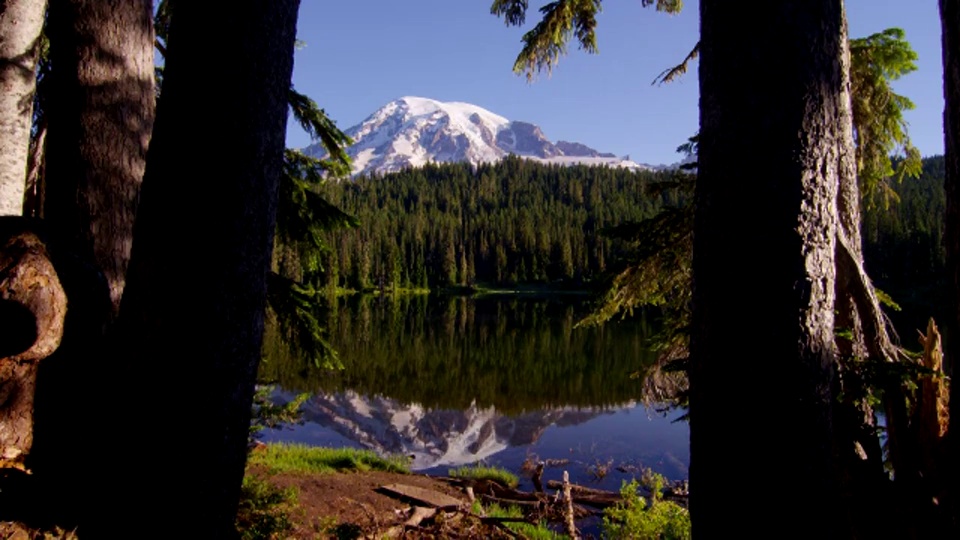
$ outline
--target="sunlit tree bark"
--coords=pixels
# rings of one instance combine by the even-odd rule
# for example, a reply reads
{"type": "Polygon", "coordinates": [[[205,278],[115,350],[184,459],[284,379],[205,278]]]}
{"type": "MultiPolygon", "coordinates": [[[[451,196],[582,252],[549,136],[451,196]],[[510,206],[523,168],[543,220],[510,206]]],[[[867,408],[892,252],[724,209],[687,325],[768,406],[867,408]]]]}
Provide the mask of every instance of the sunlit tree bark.
{"type": "Polygon", "coordinates": [[[0,215],[18,215],[22,214],[35,84],[35,72],[38,55],[40,34],[42,29],[46,4],[46,0],[6,0],[0,3],[0,215]]]}
{"type": "Polygon", "coordinates": [[[59,236],[68,239],[78,254],[94,262],[107,279],[114,313],[118,310],[130,254],[133,226],[154,118],[156,97],[154,79],[152,0],[51,0],[48,29],[53,66],[48,103],[49,131],[46,154],[44,216],[59,236]]]}

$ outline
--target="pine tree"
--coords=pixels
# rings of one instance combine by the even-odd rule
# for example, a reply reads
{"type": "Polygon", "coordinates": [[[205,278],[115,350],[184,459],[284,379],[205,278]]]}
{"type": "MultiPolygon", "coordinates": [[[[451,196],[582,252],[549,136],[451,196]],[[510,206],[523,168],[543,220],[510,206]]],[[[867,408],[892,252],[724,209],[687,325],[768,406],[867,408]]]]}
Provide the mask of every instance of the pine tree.
{"type": "Polygon", "coordinates": [[[251,0],[243,2],[176,3],[172,13],[161,102],[148,158],[130,268],[117,328],[116,369],[132,381],[140,381],[144,400],[141,421],[126,441],[141,451],[109,476],[118,506],[110,507],[111,530],[134,530],[151,522],[151,535],[176,536],[187,530],[205,538],[232,538],[240,486],[244,470],[251,406],[264,322],[267,276],[275,232],[278,185],[281,174],[298,4],[297,0],[251,0]],[[177,420],[180,435],[191,443],[182,460],[163,450],[164,429],[171,418],[177,420]],[[152,486],[172,482],[194,486],[172,499],[152,486]],[[212,139],[195,127],[199,117],[221,127],[221,136],[212,139]],[[211,109],[197,94],[220,96],[220,106],[211,109]],[[231,160],[210,160],[211,155],[232,155],[231,160]],[[173,392],[191,399],[162,399],[173,392]],[[188,366],[190,377],[183,377],[179,364],[188,366]],[[202,268],[202,275],[184,269],[202,268]],[[133,502],[130,493],[143,493],[133,502]]]}
{"type": "Polygon", "coordinates": [[[155,104],[152,9],[151,0],[51,0],[48,29],[53,70],[46,102],[51,109],[47,114],[51,123],[46,147],[43,216],[60,237],[68,239],[77,254],[94,262],[107,279],[114,318],[119,308],[132,241],[133,227],[149,142],[153,128],[155,104]]]}
{"type": "MultiPolygon", "coordinates": [[[[945,101],[944,118],[946,215],[945,220],[945,242],[947,265],[948,298],[951,307],[959,305],[960,295],[960,0],[940,0],[939,5],[942,28],[943,89],[945,101]]],[[[950,416],[952,420],[946,456],[948,456],[946,491],[947,495],[946,506],[949,512],[954,533],[960,532],[960,468],[954,459],[960,449],[960,438],[954,425],[960,421],[960,384],[953,383],[950,390],[950,416]]],[[[952,359],[954,382],[958,371],[956,358],[960,358],[960,313],[955,312],[953,317],[947,320],[944,333],[947,337],[944,346],[947,359],[952,359]]]]}
{"type": "MultiPolygon", "coordinates": [[[[754,391],[764,403],[776,403],[794,432],[776,431],[782,447],[799,448],[795,433],[806,432],[806,464],[787,473],[790,485],[817,483],[821,497],[839,497],[842,490],[860,496],[871,489],[846,467],[854,460],[849,450],[857,437],[832,409],[841,373],[848,384],[858,384],[849,375],[863,368],[847,358],[853,352],[909,372],[911,363],[890,340],[875,291],[864,271],[859,228],[860,187],[856,175],[883,177],[891,150],[901,146],[906,154],[900,173],[917,173],[917,156],[904,135],[901,111],[911,103],[890,91],[886,81],[909,71],[913,58],[896,30],[860,41],[853,60],[868,67],[860,73],[851,70],[842,2],[796,3],[763,8],[769,19],[763,29],[740,27],[759,6],[744,2],[722,6],[705,1],[701,6],[702,41],[681,65],[660,75],[666,81],[685,71],[688,61],[701,55],[701,96],[700,174],[696,186],[694,273],[691,415],[692,455],[701,479],[694,504],[695,525],[710,530],[735,512],[723,508],[717,487],[724,481],[720,472],[737,458],[724,453],[708,432],[720,391],[729,394],[744,367],[774,374],[776,396],[766,396],[767,387],[754,391]],[[752,320],[751,350],[741,351],[735,364],[722,366],[718,351],[738,349],[731,323],[752,320]],[[760,150],[764,178],[731,162],[733,141],[760,150]],[[851,75],[883,97],[890,108],[878,108],[864,92],[857,108],[850,99],[851,75]],[[751,277],[740,288],[720,279],[716,270],[729,260],[748,261],[734,278],[751,277]],[[737,210],[750,196],[741,191],[746,184],[763,193],[764,206],[737,210]],[[853,342],[834,337],[834,308],[839,314],[838,322],[853,328],[853,342]],[[738,82],[753,77],[747,66],[766,66],[762,83],[745,88],[738,82]],[[762,312],[761,319],[733,315],[745,305],[762,312]],[[759,257],[745,238],[760,239],[766,253],[759,257]],[[795,309],[790,316],[776,323],[774,313],[788,305],[795,309]],[[802,147],[797,147],[796,133],[806,133],[802,147]],[[794,197],[801,197],[780,210],[771,210],[794,197]],[[798,107],[794,116],[783,116],[785,108],[798,107]],[[800,402],[782,403],[781,395],[789,395],[800,402]],[[862,147],[855,159],[854,133],[862,147]],[[790,178],[787,184],[774,184],[772,178],[790,178]],[[776,140],[780,127],[792,134],[776,140]],[[815,471],[808,468],[810,459],[818,460],[815,471]],[[787,262],[803,253],[804,262],[787,262]],[[758,33],[766,47],[756,47],[758,33]],[[833,445],[840,449],[834,462],[833,445]],[[723,123],[733,116],[739,123],[723,123]]],[[[595,53],[593,31],[599,4],[589,9],[575,3],[556,2],[543,7],[544,21],[523,37],[526,45],[513,69],[527,74],[552,67],[574,35],[583,49],[595,53]]],[[[512,24],[522,23],[527,2],[495,2],[493,11],[512,24]]],[[[636,284],[642,296],[653,301],[671,289],[659,289],[625,272],[619,285],[636,284]]],[[[910,485],[914,464],[906,459],[898,469],[898,484],[910,485]]],[[[888,386],[888,402],[897,403],[900,387],[888,386]]],[[[632,232],[650,234],[660,228],[650,222],[632,232]]],[[[644,266],[655,275],[658,257],[647,257],[644,266]]],[[[867,180],[863,192],[872,197],[878,184],[867,180]]],[[[612,294],[615,311],[631,304],[612,294]]],[[[733,439],[751,440],[751,431],[745,427],[733,439]]],[[[855,528],[873,520],[854,515],[855,528]]],[[[791,511],[771,506],[770,513],[791,511]]],[[[888,415],[891,426],[901,421],[888,415]]]]}

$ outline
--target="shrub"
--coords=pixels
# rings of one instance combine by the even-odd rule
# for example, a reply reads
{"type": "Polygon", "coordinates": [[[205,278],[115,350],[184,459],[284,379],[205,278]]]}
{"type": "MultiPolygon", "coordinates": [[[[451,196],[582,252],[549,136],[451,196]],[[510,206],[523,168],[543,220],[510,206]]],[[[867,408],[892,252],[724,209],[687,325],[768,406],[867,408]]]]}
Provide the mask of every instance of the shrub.
{"type": "Polygon", "coordinates": [[[664,477],[647,470],[644,475],[644,486],[651,491],[650,504],[638,494],[640,483],[635,479],[628,483],[624,481],[620,491],[623,501],[604,511],[603,519],[603,536],[608,539],[657,540],[691,539],[691,524],[688,510],[675,503],[662,500],[662,489],[665,483],[664,477]]]}

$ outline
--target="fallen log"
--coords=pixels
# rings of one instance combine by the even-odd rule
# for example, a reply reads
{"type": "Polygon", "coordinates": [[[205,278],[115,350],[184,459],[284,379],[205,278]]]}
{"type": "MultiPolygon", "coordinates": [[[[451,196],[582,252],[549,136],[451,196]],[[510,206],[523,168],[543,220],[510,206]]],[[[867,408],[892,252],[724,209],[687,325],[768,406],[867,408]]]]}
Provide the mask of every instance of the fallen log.
{"type": "Polygon", "coordinates": [[[464,504],[461,500],[439,492],[414,486],[402,484],[390,484],[382,486],[377,489],[388,495],[401,498],[412,500],[424,506],[446,510],[458,508],[464,504]]]}
{"type": "MultiPolygon", "coordinates": [[[[601,496],[612,496],[621,499],[620,493],[618,493],[606,490],[602,490],[571,483],[569,485],[571,490],[575,493],[579,495],[583,494],[601,496]]],[[[551,489],[564,489],[564,484],[562,481],[552,480],[547,481],[547,486],[551,489]]]]}
{"type": "MultiPolygon", "coordinates": [[[[578,502],[600,508],[605,508],[621,502],[624,498],[617,492],[597,489],[575,484],[570,484],[571,489],[577,496],[578,502]]],[[[685,506],[688,494],[683,486],[678,487],[665,487],[662,491],[663,498],[685,506]]],[[[564,488],[561,481],[551,480],[547,482],[547,488],[559,490],[564,488]]]]}
{"type": "MultiPolygon", "coordinates": [[[[614,505],[622,501],[622,496],[618,493],[581,486],[577,484],[569,484],[570,491],[576,494],[578,504],[584,504],[598,508],[606,508],[614,505]]],[[[564,489],[563,481],[549,480],[547,486],[551,489],[556,489],[560,490],[564,489]]]]}

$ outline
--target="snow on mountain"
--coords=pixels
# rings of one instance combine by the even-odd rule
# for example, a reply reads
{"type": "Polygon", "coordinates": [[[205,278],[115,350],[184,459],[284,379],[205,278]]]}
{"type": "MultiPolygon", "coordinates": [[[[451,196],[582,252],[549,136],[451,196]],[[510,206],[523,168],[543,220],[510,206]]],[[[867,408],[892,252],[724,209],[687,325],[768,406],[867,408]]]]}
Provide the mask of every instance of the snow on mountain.
{"type": "MultiPolygon", "coordinates": [[[[358,125],[347,129],[346,133],[356,142],[346,150],[353,160],[353,175],[394,172],[407,167],[421,166],[431,162],[468,162],[475,165],[484,162],[495,162],[510,154],[531,158],[545,163],[599,165],[644,169],[652,168],[612,154],[599,152],[583,144],[561,141],[555,144],[546,137],[537,125],[526,122],[512,121],[475,105],[459,102],[442,102],[426,98],[407,96],[386,104],[358,125]]],[[[323,148],[316,143],[303,150],[308,154],[318,156],[323,154],[323,148]]]]}
{"type": "Polygon", "coordinates": [[[474,405],[464,410],[430,410],[416,404],[403,404],[387,397],[366,397],[352,391],[333,394],[318,394],[309,399],[302,407],[304,421],[328,428],[357,443],[382,455],[393,454],[413,456],[411,468],[417,470],[440,466],[456,466],[473,463],[489,457],[507,448],[536,442],[549,426],[578,424],[607,412],[599,409],[558,408],[541,411],[531,411],[515,416],[506,416],[492,408],[482,408],[474,405]]]}

